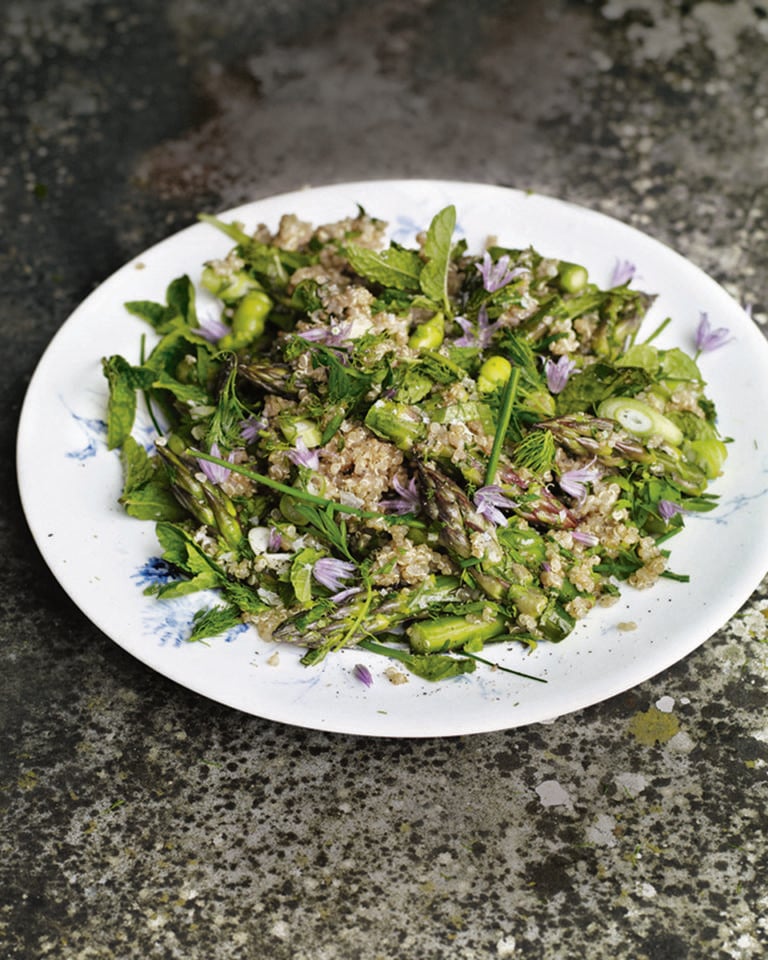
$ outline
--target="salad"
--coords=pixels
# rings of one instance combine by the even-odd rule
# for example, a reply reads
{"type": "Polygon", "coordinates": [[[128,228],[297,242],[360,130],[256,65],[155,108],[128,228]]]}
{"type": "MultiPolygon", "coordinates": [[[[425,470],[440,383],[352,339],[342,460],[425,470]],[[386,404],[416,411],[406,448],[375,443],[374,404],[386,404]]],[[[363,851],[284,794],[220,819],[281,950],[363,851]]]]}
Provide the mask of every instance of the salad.
{"type": "Polygon", "coordinates": [[[125,306],[155,331],[151,348],[143,338],[134,360],[112,355],[102,362],[109,385],[108,446],[120,451],[124,480],[120,502],[131,516],[154,523],[167,575],[150,589],[163,598],[217,590],[218,601],[201,603],[188,639],[210,638],[246,621],[265,639],[302,645],[307,667],[344,648],[356,647],[391,658],[421,677],[436,680],[471,672],[489,660],[488,645],[561,642],[594,606],[616,602],[622,584],[648,589],[659,577],[688,578],[668,568],[667,540],[682,529],[686,514],[715,506],[707,485],[721,473],[727,452],[695,358],[677,347],[662,350],[653,343],[669,318],[642,341],[637,334],[654,297],[632,288],[632,265],[620,263],[608,289],[599,289],[580,265],[488,241],[483,253],[472,253],[456,234],[456,210],[443,208],[409,248],[387,238],[387,225],[360,208],[355,216],[317,227],[286,213],[275,232],[201,216],[234,241],[228,256],[204,263],[197,285],[186,275],[169,282],[165,303],[132,300],[125,306]],[[134,420],[142,397],[155,429],[151,444],[137,440],[134,420]]]}

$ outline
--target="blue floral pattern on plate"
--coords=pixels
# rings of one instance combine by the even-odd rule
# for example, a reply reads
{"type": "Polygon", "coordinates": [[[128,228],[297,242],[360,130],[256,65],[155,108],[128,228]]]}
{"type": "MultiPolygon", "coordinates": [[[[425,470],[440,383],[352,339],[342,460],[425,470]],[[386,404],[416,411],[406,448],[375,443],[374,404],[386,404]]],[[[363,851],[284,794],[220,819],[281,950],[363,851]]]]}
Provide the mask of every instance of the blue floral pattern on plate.
{"type": "MultiPolygon", "coordinates": [[[[186,596],[169,599],[160,598],[144,613],[143,620],[147,634],[155,637],[161,646],[181,646],[189,640],[195,615],[199,610],[215,605],[217,601],[216,595],[207,591],[186,596]]],[[[146,592],[153,587],[161,586],[179,579],[179,571],[161,558],[153,556],[137,569],[131,579],[146,592]]],[[[229,644],[249,628],[244,623],[238,625],[219,635],[217,639],[229,644]]]]}

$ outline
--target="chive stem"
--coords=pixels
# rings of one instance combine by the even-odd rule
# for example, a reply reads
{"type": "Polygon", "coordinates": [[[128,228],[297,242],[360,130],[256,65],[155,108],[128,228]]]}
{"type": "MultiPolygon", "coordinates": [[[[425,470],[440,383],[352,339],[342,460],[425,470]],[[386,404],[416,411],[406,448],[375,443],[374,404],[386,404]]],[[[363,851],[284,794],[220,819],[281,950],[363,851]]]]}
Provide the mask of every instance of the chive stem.
{"type": "Polygon", "coordinates": [[[660,335],[663,330],[668,326],[671,321],[671,317],[667,317],[651,334],[651,335],[642,342],[645,344],[649,344],[660,335]]]}
{"type": "Polygon", "coordinates": [[[298,488],[277,481],[265,475],[254,472],[243,466],[201,451],[190,450],[191,455],[198,459],[208,461],[225,467],[236,473],[240,474],[256,483],[303,501],[324,507],[328,507],[335,511],[352,515],[362,519],[382,519],[391,523],[406,523],[413,526],[423,526],[422,522],[401,516],[395,516],[364,510],[319,496],[298,488]]]}
{"type": "Polygon", "coordinates": [[[511,417],[520,377],[520,369],[515,367],[505,386],[502,398],[502,403],[493,444],[486,470],[485,479],[485,486],[493,485],[502,449],[511,417]]]}
{"type": "Polygon", "coordinates": [[[527,674],[501,665],[472,653],[463,650],[462,655],[478,661],[495,669],[527,679],[542,683],[548,683],[546,679],[527,674]]]}
{"type": "MultiPolygon", "coordinates": [[[[150,420],[154,428],[158,435],[162,435],[163,432],[156,418],[152,405],[150,391],[145,389],[141,391],[150,420]]],[[[142,333],[140,341],[140,365],[143,366],[146,359],[146,334],[142,333]]]]}

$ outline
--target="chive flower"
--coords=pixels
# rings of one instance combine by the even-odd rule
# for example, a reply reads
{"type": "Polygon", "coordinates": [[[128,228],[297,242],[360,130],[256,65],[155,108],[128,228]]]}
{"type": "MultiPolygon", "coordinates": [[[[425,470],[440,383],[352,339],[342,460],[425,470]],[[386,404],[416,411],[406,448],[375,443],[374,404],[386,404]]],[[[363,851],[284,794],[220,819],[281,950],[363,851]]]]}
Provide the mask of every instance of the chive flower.
{"type": "Polygon", "coordinates": [[[676,502],[664,499],[658,501],[657,507],[659,515],[664,521],[668,521],[677,514],[686,512],[682,506],[676,502]]]}
{"type": "Polygon", "coordinates": [[[320,325],[300,332],[299,335],[307,341],[321,343],[327,346],[340,347],[351,340],[351,336],[352,322],[342,325],[337,321],[333,321],[328,325],[320,325]]]}
{"type": "Polygon", "coordinates": [[[498,261],[494,264],[489,252],[485,251],[482,264],[475,264],[482,278],[484,289],[488,292],[493,293],[501,289],[522,273],[524,272],[523,268],[517,268],[509,270],[510,257],[506,254],[501,256],[498,261]]]}
{"type": "Polygon", "coordinates": [[[697,350],[697,354],[705,352],[710,352],[723,346],[732,339],[729,329],[723,327],[712,329],[708,316],[706,312],[701,311],[699,323],[695,335],[695,345],[697,350]]]}
{"type": "Polygon", "coordinates": [[[574,361],[563,355],[556,362],[548,357],[545,363],[545,372],[548,388],[552,394],[558,394],[564,389],[577,365],[574,361]]]}
{"type": "Polygon", "coordinates": [[[356,664],[353,670],[353,676],[367,687],[373,686],[373,678],[368,668],[362,664],[356,664]]]}
{"type": "Polygon", "coordinates": [[[499,327],[500,320],[490,323],[485,305],[483,305],[478,312],[477,323],[476,327],[467,319],[461,316],[454,318],[463,331],[463,335],[454,341],[456,346],[479,348],[481,351],[490,345],[493,335],[499,327]]]}
{"type": "Polygon", "coordinates": [[[317,451],[308,449],[304,440],[299,436],[296,441],[294,449],[288,452],[288,457],[295,465],[313,470],[319,469],[319,456],[317,451]]]}
{"type": "Polygon", "coordinates": [[[351,578],[356,572],[356,565],[352,562],[330,557],[321,557],[313,565],[312,574],[316,581],[334,593],[330,599],[337,600],[342,599],[357,591],[358,588],[349,588],[344,585],[343,580],[351,578]]]}
{"type": "Polygon", "coordinates": [[[267,548],[268,551],[273,553],[281,551],[283,547],[282,540],[282,534],[275,527],[269,529],[267,548]]]}
{"type": "Polygon", "coordinates": [[[240,422],[240,435],[243,440],[247,442],[251,442],[257,440],[261,432],[265,430],[267,426],[267,421],[263,418],[259,418],[252,416],[247,419],[240,422]]]}
{"type": "Polygon", "coordinates": [[[221,320],[213,315],[210,314],[198,319],[199,326],[191,331],[210,342],[215,343],[224,336],[231,332],[230,327],[221,320]]]}
{"type": "Polygon", "coordinates": [[[586,485],[593,483],[600,478],[601,474],[599,468],[593,466],[595,459],[585,466],[567,471],[561,475],[558,481],[560,488],[566,493],[576,499],[579,504],[583,503],[587,496],[586,485]]]}
{"type": "Polygon", "coordinates": [[[476,490],[473,500],[479,514],[498,526],[507,526],[507,518],[501,513],[501,509],[514,509],[518,504],[503,493],[502,488],[497,485],[486,485],[476,490]]]}
{"type": "Polygon", "coordinates": [[[578,530],[572,530],[572,536],[573,540],[586,546],[591,547],[598,545],[599,539],[596,535],[590,532],[578,530]]]}
{"type": "MultiPolygon", "coordinates": [[[[208,481],[217,485],[223,482],[229,477],[231,470],[225,466],[208,461],[201,458],[196,458],[200,469],[208,481]]],[[[224,459],[217,443],[214,442],[210,448],[210,454],[216,458],[224,459]]],[[[234,450],[226,458],[230,462],[234,462],[234,450]]]]}
{"type": "Polygon", "coordinates": [[[634,278],[636,271],[636,266],[628,260],[621,260],[617,259],[608,286],[612,288],[628,284],[634,278]]]}
{"type": "Polygon", "coordinates": [[[392,483],[393,489],[400,495],[395,498],[385,499],[379,502],[380,509],[400,515],[408,513],[417,513],[421,505],[420,495],[415,478],[410,478],[407,485],[403,485],[396,476],[392,483]]]}

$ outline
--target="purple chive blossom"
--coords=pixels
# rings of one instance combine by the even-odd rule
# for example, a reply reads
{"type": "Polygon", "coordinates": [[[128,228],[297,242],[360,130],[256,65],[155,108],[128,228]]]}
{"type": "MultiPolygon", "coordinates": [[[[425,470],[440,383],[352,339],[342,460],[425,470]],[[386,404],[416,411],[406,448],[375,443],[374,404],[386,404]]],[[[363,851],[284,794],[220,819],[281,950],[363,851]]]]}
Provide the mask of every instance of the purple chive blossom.
{"type": "Polygon", "coordinates": [[[342,581],[351,577],[356,573],[356,567],[354,563],[329,557],[323,557],[314,562],[312,573],[316,581],[328,589],[334,592],[331,599],[338,600],[342,599],[357,591],[357,588],[346,588],[342,581]]]}
{"type": "Polygon", "coordinates": [[[476,264],[477,269],[481,275],[484,289],[491,293],[498,291],[524,272],[523,268],[509,269],[510,257],[505,254],[494,264],[489,252],[485,251],[482,264],[476,264]]]}
{"type": "Polygon", "coordinates": [[[415,478],[411,478],[405,486],[395,477],[392,483],[392,487],[399,495],[400,497],[382,500],[379,505],[380,509],[397,514],[415,513],[419,511],[420,507],[420,497],[415,478]]]}
{"type": "Polygon", "coordinates": [[[590,547],[598,545],[599,539],[595,534],[585,531],[575,530],[571,532],[573,540],[586,546],[590,547]]]}
{"type": "Polygon", "coordinates": [[[496,485],[487,485],[476,490],[473,500],[479,514],[499,526],[506,526],[507,520],[499,508],[511,509],[516,507],[517,503],[509,498],[503,493],[502,488],[496,485]]]}
{"type": "Polygon", "coordinates": [[[342,325],[337,321],[333,321],[328,325],[320,325],[300,332],[299,335],[302,339],[312,342],[316,342],[331,346],[340,347],[351,340],[350,334],[352,327],[352,322],[342,325]]]}
{"type": "Polygon", "coordinates": [[[353,669],[353,676],[367,687],[373,686],[373,678],[368,668],[362,664],[357,664],[353,669]]]}
{"type": "Polygon", "coordinates": [[[729,342],[732,338],[729,330],[723,327],[712,329],[707,313],[702,311],[700,314],[700,320],[695,335],[695,344],[696,348],[699,353],[712,351],[719,348],[729,342]]]}
{"type": "Polygon", "coordinates": [[[463,331],[463,336],[455,340],[455,346],[474,347],[483,350],[489,346],[493,335],[498,328],[500,321],[489,323],[487,311],[483,304],[478,313],[476,330],[467,318],[455,317],[456,321],[461,327],[463,331]]]}
{"type": "Polygon", "coordinates": [[[668,521],[677,514],[686,512],[683,507],[676,503],[665,499],[659,501],[657,506],[659,515],[664,521],[668,521]]]}
{"type": "MultiPolygon", "coordinates": [[[[208,461],[201,458],[197,458],[197,462],[206,479],[215,484],[220,484],[228,478],[231,472],[229,468],[208,461]]],[[[210,454],[215,457],[224,459],[217,443],[213,442],[210,449],[210,454]]],[[[235,453],[232,450],[226,458],[230,462],[234,462],[235,453]]]]}
{"type": "Polygon", "coordinates": [[[586,483],[593,483],[600,478],[601,474],[599,468],[593,466],[595,461],[593,459],[587,466],[567,471],[561,475],[558,482],[561,489],[581,503],[586,499],[586,483]]]}
{"type": "Polygon", "coordinates": [[[636,271],[636,266],[628,260],[621,260],[617,259],[609,282],[609,287],[613,288],[627,284],[634,278],[636,271]]]}
{"type": "Polygon", "coordinates": [[[268,538],[267,550],[272,553],[281,552],[282,548],[282,536],[279,530],[275,528],[270,528],[268,538]]]}
{"type": "Polygon", "coordinates": [[[265,419],[252,416],[247,419],[240,422],[240,435],[243,440],[247,442],[251,442],[257,440],[261,432],[266,429],[267,423],[265,419]]]}
{"type": "Polygon", "coordinates": [[[303,439],[300,436],[296,441],[295,448],[288,452],[288,457],[295,465],[313,470],[319,469],[319,456],[316,451],[308,449],[303,439]]]}
{"type": "Polygon", "coordinates": [[[545,363],[545,373],[548,387],[551,393],[558,394],[564,389],[571,375],[577,367],[576,363],[572,360],[565,356],[561,356],[556,363],[549,357],[545,363]]]}
{"type": "Polygon", "coordinates": [[[218,318],[212,315],[208,315],[199,319],[199,325],[193,332],[211,342],[216,342],[224,336],[231,332],[229,327],[222,321],[218,318]]]}

